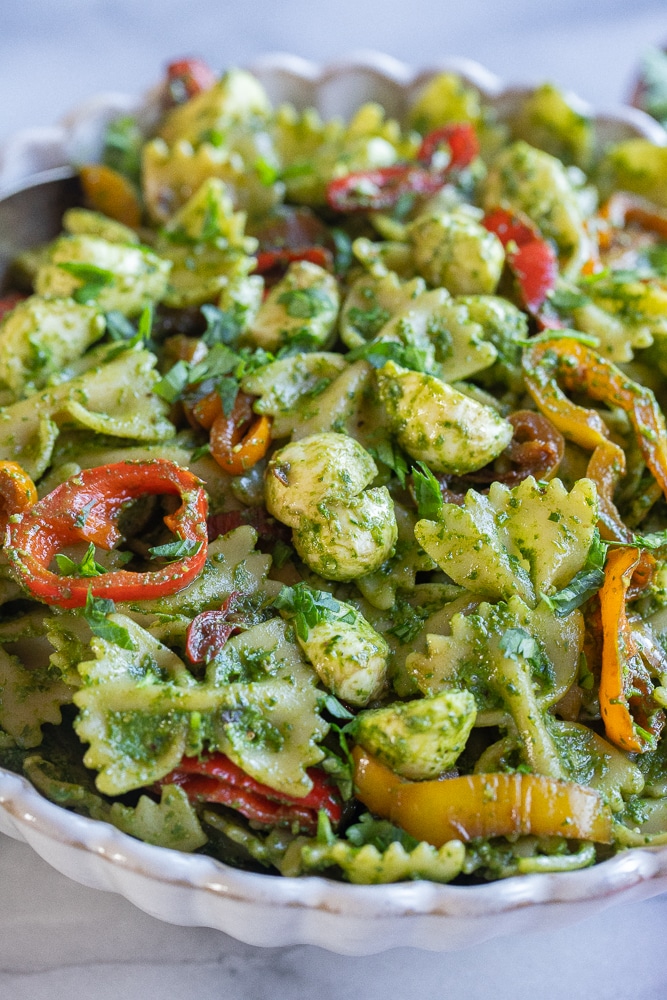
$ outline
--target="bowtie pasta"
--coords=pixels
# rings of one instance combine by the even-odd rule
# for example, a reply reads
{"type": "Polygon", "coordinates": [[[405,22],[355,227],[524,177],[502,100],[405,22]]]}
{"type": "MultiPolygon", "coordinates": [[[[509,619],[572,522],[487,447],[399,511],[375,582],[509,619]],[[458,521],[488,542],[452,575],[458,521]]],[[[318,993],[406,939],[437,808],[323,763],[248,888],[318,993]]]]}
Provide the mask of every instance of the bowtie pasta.
{"type": "Polygon", "coordinates": [[[636,845],[667,843],[667,441],[663,408],[667,401],[667,151],[638,138],[602,148],[594,125],[553,85],[538,87],[506,121],[464,80],[444,72],[427,80],[400,122],[370,101],[345,121],[270,102],[259,81],[240,69],[217,76],[195,59],[171,64],[152,126],[126,116],[108,125],[101,163],[80,166],[81,206],[67,210],[57,239],[17,256],[0,310],[0,761],[55,802],[159,846],[206,853],[238,867],[293,877],[316,872],[362,884],[418,879],[458,883],[582,868],[636,845]]]}

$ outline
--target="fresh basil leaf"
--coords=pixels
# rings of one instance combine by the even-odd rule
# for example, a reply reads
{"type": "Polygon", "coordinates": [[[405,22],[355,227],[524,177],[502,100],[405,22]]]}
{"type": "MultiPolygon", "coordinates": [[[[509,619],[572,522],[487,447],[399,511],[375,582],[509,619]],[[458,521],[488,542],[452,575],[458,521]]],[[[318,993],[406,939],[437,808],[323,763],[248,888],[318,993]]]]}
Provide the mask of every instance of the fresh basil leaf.
{"type": "Polygon", "coordinates": [[[54,556],[59,569],[64,575],[69,576],[88,578],[100,576],[106,572],[105,568],[96,562],[95,557],[95,545],[91,542],[82,560],[78,563],[62,553],[58,553],[54,556]]]}
{"type": "Polygon", "coordinates": [[[386,438],[376,446],[370,446],[368,450],[372,457],[381,462],[393,471],[397,477],[401,486],[405,485],[408,468],[406,459],[400,448],[386,438]]]}
{"type": "Polygon", "coordinates": [[[115,309],[105,314],[106,324],[106,331],[111,340],[123,342],[130,341],[135,337],[137,332],[133,324],[129,321],[125,315],[115,309]]]}
{"type": "Polygon", "coordinates": [[[115,603],[110,599],[94,597],[89,589],[83,614],[93,634],[105,640],[128,650],[134,650],[136,646],[127,629],[109,620],[107,616],[115,611],[115,603]]]}
{"type": "Polygon", "coordinates": [[[188,363],[179,359],[153,387],[153,392],[170,404],[176,402],[181,396],[183,392],[190,382],[190,367],[188,363]]]}
{"type": "Polygon", "coordinates": [[[149,548],[149,551],[152,557],[164,559],[168,562],[174,562],[197,554],[201,550],[202,543],[191,539],[178,539],[171,542],[149,548]]]}
{"type": "Polygon", "coordinates": [[[604,582],[604,567],[609,543],[602,540],[596,528],[584,566],[572,579],[568,585],[553,595],[542,595],[543,598],[558,617],[565,617],[597,593],[604,582]]]}
{"type": "Polygon", "coordinates": [[[443,498],[438,480],[423,462],[418,462],[417,467],[412,469],[412,479],[418,510],[419,519],[438,520],[443,507],[443,498]]]}
{"type": "Polygon", "coordinates": [[[202,304],[200,310],[206,321],[207,326],[202,336],[203,341],[209,348],[218,343],[229,345],[235,343],[242,332],[239,320],[232,312],[222,310],[210,304],[202,304]]]}
{"type": "Polygon", "coordinates": [[[228,417],[231,416],[239,391],[239,384],[235,379],[227,377],[222,377],[216,384],[216,391],[221,400],[224,415],[228,417]]]}
{"type": "Polygon", "coordinates": [[[115,276],[113,272],[89,263],[72,261],[59,263],[58,267],[84,283],[72,292],[72,299],[81,304],[87,304],[95,300],[104,287],[111,285],[115,282],[115,276]]]}

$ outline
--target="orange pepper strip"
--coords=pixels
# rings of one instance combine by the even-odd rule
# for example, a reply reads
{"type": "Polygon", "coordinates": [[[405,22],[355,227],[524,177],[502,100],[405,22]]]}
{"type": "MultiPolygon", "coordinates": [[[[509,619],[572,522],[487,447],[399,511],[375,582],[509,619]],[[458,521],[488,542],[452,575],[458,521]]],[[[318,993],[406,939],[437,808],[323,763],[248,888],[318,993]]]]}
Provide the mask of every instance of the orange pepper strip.
{"type": "Polygon", "coordinates": [[[468,775],[441,781],[429,781],[406,784],[392,794],[391,820],[419,840],[425,840],[437,847],[453,839],[468,841],[478,837],[514,836],[532,834],[538,836],[553,836],[607,843],[612,841],[610,810],[594,790],[577,784],[532,774],[489,773],[468,775]]]}
{"type": "Polygon", "coordinates": [[[558,382],[567,390],[586,390],[592,398],[623,409],[629,416],[646,464],[667,498],[667,437],[664,419],[653,394],[649,389],[629,379],[620,369],[574,338],[558,337],[539,341],[524,351],[523,364],[527,389],[541,412],[548,417],[565,436],[593,454],[589,463],[588,474],[596,483],[601,500],[600,506],[601,532],[605,537],[623,541],[632,541],[632,535],[622,522],[612,500],[613,491],[618,478],[625,472],[625,457],[623,451],[609,439],[609,432],[598,412],[573,404],[564,394],[558,382]]]}
{"type": "Polygon", "coordinates": [[[31,508],[38,500],[37,490],[32,480],[19,464],[12,461],[0,461],[0,533],[4,534],[12,515],[23,513],[31,508]]]}
{"type": "Polygon", "coordinates": [[[415,837],[439,847],[453,839],[468,841],[478,837],[510,836],[530,834],[588,840],[609,844],[612,839],[611,812],[594,790],[577,784],[536,775],[494,773],[468,775],[450,779],[413,782],[405,781],[360,749],[355,747],[355,791],[361,802],[378,815],[389,819],[415,837]]]}
{"type": "Polygon", "coordinates": [[[227,417],[223,412],[214,420],[210,432],[210,441],[211,455],[224,471],[232,475],[240,475],[263,458],[269,448],[271,424],[270,418],[262,415],[254,418],[251,403],[251,398],[239,392],[232,413],[227,417]],[[248,431],[243,434],[244,428],[251,421],[248,431]]]}
{"type": "Polygon", "coordinates": [[[131,182],[119,172],[105,165],[90,164],[80,167],[79,173],[85,201],[89,207],[135,230],[141,223],[142,210],[137,193],[131,182]]]}
{"type": "Polygon", "coordinates": [[[388,817],[391,810],[392,792],[404,783],[402,779],[378,760],[365,752],[360,746],[355,746],[352,751],[352,755],[354,762],[354,784],[356,797],[372,812],[382,817],[388,817]]]}
{"type": "Polygon", "coordinates": [[[122,601],[153,599],[175,593],[187,586],[202,570],[207,554],[207,497],[201,482],[189,471],[167,460],[157,459],[143,462],[120,462],[85,470],[57,487],[8,526],[6,552],[16,577],[37,599],[65,608],[84,607],[90,591],[93,596],[122,601]],[[182,504],[173,512],[164,517],[164,524],[181,540],[192,543],[195,551],[155,571],[144,573],[121,569],[107,572],[92,578],[59,575],[48,569],[54,555],[69,545],[86,540],[109,550],[122,537],[116,523],[125,506],[134,499],[147,494],[179,496],[182,504]]]}
{"type": "Polygon", "coordinates": [[[626,612],[626,598],[631,579],[639,561],[639,551],[634,548],[612,550],[608,555],[605,570],[605,582],[600,591],[600,600],[603,634],[602,659],[599,694],[601,712],[608,739],[623,750],[642,753],[653,749],[665,723],[665,715],[651,699],[652,687],[650,676],[637,647],[626,612]]]}
{"type": "Polygon", "coordinates": [[[600,212],[600,216],[616,228],[623,228],[628,224],[634,224],[667,240],[667,213],[657,205],[639,196],[624,192],[615,192],[602,207],[600,212]]]}

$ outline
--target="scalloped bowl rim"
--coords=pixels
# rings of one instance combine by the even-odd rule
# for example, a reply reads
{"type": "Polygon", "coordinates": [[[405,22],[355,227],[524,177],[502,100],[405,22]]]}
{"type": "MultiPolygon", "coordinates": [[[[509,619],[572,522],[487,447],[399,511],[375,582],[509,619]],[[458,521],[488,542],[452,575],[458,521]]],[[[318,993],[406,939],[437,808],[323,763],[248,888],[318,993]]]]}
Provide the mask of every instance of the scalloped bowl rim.
{"type": "MultiPolygon", "coordinates": [[[[192,855],[152,846],[130,837],[108,823],[74,814],[43,798],[25,778],[0,768],[0,831],[28,843],[49,864],[77,882],[119,893],[152,916],[176,924],[213,927],[255,945],[314,944],[342,954],[370,954],[403,945],[441,951],[467,947],[494,936],[556,927],[586,917],[618,902],[649,898],[667,890],[667,847],[633,848],[595,866],[575,872],[528,875],[476,886],[443,885],[421,881],[375,886],[353,885],[315,876],[292,878],[242,871],[204,855],[192,855]]],[[[324,66],[283,52],[267,54],[248,66],[270,89],[302,91],[305,103],[331,85],[344,87],[356,76],[405,101],[438,71],[457,71],[491,101],[507,107],[535,88],[527,86],[506,87],[496,75],[467,58],[447,58],[419,72],[389,55],[362,50],[324,66]]],[[[118,93],[97,94],[54,127],[22,130],[0,147],[0,196],[6,196],[43,171],[60,172],[76,160],[75,151],[99,145],[100,128],[114,115],[143,108],[155,100],[155,90],[140,98],[118,93]]],[[[643,136],[660,145],[667,145],[667,134],[654,120],[635,108],[623,107],[595,113],[596,123],[612,134],[643,136]]],[[[594,113],[586,103],[573,96],[581,112],[594,113]]]]}

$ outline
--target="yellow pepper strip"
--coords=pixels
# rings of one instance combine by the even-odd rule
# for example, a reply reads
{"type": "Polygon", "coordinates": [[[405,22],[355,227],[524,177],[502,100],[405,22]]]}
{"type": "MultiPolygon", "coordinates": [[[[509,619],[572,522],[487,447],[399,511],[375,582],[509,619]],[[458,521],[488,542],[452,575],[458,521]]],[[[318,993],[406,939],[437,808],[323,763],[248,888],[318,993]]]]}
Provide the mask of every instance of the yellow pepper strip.
{"type": "Polygon", "coordinates": [[[30,509],[38,500],[37,490],[32,480],[19,464],[12,461],[0,461],[0,533],[4,534],[11,515],[23,513],[30,509]]]}
{"type": "Polygon", "coordinates": [[[354,762],[354,782],[356,795],[369,810],[379,816],[387,818],[391,810],[392,792],[404,783],[404,780],[375,758],[368,754],[359,746],[355,746],[352,751],[352,755],[354,762]]]}
{"type": "Polygon", "coordinates": [[[665,723],[665,715],[653,700],[651,679],[632,634],[626,611],[626,596],[634,572],[639,562],[639,551],[634,548],[612,550],[608,555],[605,570],[605,582],[600,591],[600,599],[603,635],[601,672],[599,694],[601,712],[607,737],[613,743],[625,751],[642,753],[653,749],[665,723]]]}
{"type": "Polygon", "coordinates": [[[506,773],[473,774],[449,779],[413,782],[403,781],[386,767],[355,747],[355,788],[357,796],[370,810],[396,824],[417,839],[439,847],[453,839],[468,841],[478,837],[515,836],[520,835],[555,836],[605,843],[613,841],[611,811],[594,790],[577,784],[532,774],[506,773]]]}
{"type": "Polygon", "coordinates": [[[632,541],[632,533],[622,522],[612,498],[616,483],[625,470],[625,457],[622,449],[610,440],[608,429],[597,411],[573,404],[565,395],[561,386],[569,391],[586,391],[594,399],[622,409],[628,414],[645,461],[663,493],[667,498],[667,438],[664,419],[653,394],[649,389],[629,379],[621,370],[575,338],[556,337],[546,340],[541,340],[524,351],[523,364],[527,389],[541,412],[549,418],[565,437],[593,453],[586,473],[597,485],[600,501],[600,531],[604,538],[620,541],[632,541]]]}
{"type": "Polygon", "coordinates": [[[85,201],[89,207],[135,230],[141,223],[141,206],[136,190],[128,179],[117,171],[105,165],[92,164],[80,167],[79,173],[85,201]]]}

